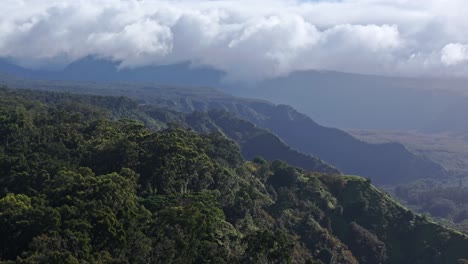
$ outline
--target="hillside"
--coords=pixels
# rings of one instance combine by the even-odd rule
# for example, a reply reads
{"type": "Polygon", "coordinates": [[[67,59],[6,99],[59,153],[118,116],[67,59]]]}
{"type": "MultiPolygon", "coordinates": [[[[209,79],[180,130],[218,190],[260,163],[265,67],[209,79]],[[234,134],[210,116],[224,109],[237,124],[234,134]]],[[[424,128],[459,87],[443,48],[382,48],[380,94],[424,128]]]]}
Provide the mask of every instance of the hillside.
{"type": "Polygon", "coordinates": [[[160,122],[166,123],[170,123],[193,129],[200,133],[206,133],[219,132],[235,142],[239,145],[243,157],[248,160],[252,160],[258,156],[262,157],[268,160],[283,160],[294,166],[302,168],[306,170],[313,171],[331,173],[340,173],[340,171],[321,160],[315,157],[298,152],[287,145],[275,135],[269,131],[258,127],[250,122],[240,119],[225,111],[221,110],[212,110],[208,112],[201,112],[197,111],[188,114],[159,108],[152,106],[145,106],[140,108],[144,113],[160,122]]]}
{"type": "Polygon", "coordinates": [[[342,173],[340,171],[321,160],[315,157],[301,153],[289,147],[276,136],[267,130],[259,128],[250,122],[242,120],[224,111],[211,111],[207,113],[203,112],[184,113],[148,105],[140,106],[135,102],[125,97],[110,97],[57,93],[53,93],[42,91],[20,90],[13,90],[3,89],[3,92],[12,96],[20,96],[29,99],[37,100],[44,103],[50,104],[55,101],[61,104],[74,106],[78,103],[85,104],[95,109],[101,109],[105,110],[108,116],[113,119],[119,119],[126,118],[140,121],[150,128],[157,130],[161,130],[173,126],[193,129],[201,133],[220,133],[237,143],[240,147],[241,153],[244,158],[252,161],[255,157],[260,156],[268,160],[283,160],[293,165],[310,171],[330,173],[342,173]]]}
{"type": "Polygon", "coordinates": [[[89,56],[72,63],[64,68],[55,71],[33,70],[20,67],[4,59],[0,59],[0,72],[32,79],[71,81],[84,81],[104,84],[109,82],[170,84],[174,86],[195,87],[217,87],[237,96],[263,99],[279,104],[286,104],[309,116],[322,125],[347,129],[445,131],[456,132],[461,129],[467,129],[462,120],[466,113],[468,79],[424,78],[369,75],[330,71],[317,71],[313,70],[292,72],[288,75],[273,78],[250,84],[242,82],[231,83],[223,81],[227,73],[207,67],[200,67],[187,62],[169,65],[119,69],[117,62],[89,56]]]}
{"type": "Polygon", "coordinates": [[[436,161],[450,171],[453,177],[445,179],[420,179],[410,183],[401,184],[390,189],[398,198],[419,212],[429,214],[440,221],[466,233],[468,232],[468,174],[467,170],[468,162],[468,142],[462,138],[462,135],[445,134],[424,134],[415,132],[397,131],[358,131],[354,130],[349,132],[362,139],[371,142],[402,142],[411,149],[411,151],[421,153],[436,161]]]}
{"type": "Polygon", "coordinates": [[[359,139],[371,143],[379,143],[398,142],[403,144],[409,148],[411,152],[426,156],[441,165],[455,175],[468,176],[468,142],[464,133],[457,134],[455,133],[423,133],[415,131],[387,131],[351,130],[346,131],[359,139]]]}
{"type": "Polygon", "coordinates": [[[280,105],[269,109],[257,108],[259,113],[268,113],[270,118],[264,118],[253,122],[274,132],[289,145],[304,153],[308,153],[320,157],[340,169],[345,173],[362,175],[370,178],[380,184],[390,184],[408,181],[420,178],[435,178],[442,179],[447,177],[447,173],[442,166],[423,156],[414,155],[401,144],[395,143],[372,144],[363,142],[340,130],[321,126],[316,123],[304,114],[299,113],[289,106],[280,105]]]}
{"type": "Polygon", "coordinates": [[[88,96],[4,90],[0,91],[0,232],[0,258],[2,263],[326,263],[455,263],[467,258],[468,237],[433,223],[401,206],[386,194],[373,187],[368,180],[359,177],[307,172],[280,161],[267,162],[259,157],[251,162],[243,160],[236,144],[218,133],[201,134],[184,129],[172,128],[156,131],[143,124],[170,126],[132,110],[133,102],[125,98],[88,96]]]}
{"type": "MultiPolygon", "coordinates": [[[[346,129],[391,130],[410,130],[433,129],[453,131],[459,128],[457,112],[453,112],[454,105],[460,106],[458,110],[467,105],[466,87],[468,86],[468,79],[420,78],[415,77],[411,78],[388,76],[380,76],[356,74],[328,71],[304,71],[300,72],[294,72],[286,76],[265,80],[249,87],[234,85],[226,90],[238,96],[245,96],[267,100],[279,104],[285,104],[290,105],[324,125],[346,129]]],[[[466,106],[462,114],[466,116],[466,106]]]]}
{"type": "Polygon", "coordinates": [[[447,176],[447,172],[440,166],[427,158],[414,155],[401,144],[371,144],[358,140],[341,130],[324,127],[316,123],[308,117],[289,107],[273,104],[265,101],[235,97],[210,88],[186,88],[145,84],[111,83],[96,83],[49,81],[33,81],[3,76],[1,83],[6,84],[12,87],[31,87],[35,89],[61,91],[76,93],[127,96],[136,100],[139,104],[156,106],[171,109],[179,112],[208,111],[213,109],[226,111],[240,118],[253,123],[259,127],[267,129],[274,133],[285,143],[295,149],[306,154],[318,157],[345,173],[356,174],[371,178],[377,183],[397,183],[419,178],[443,178],[447,176]]]}

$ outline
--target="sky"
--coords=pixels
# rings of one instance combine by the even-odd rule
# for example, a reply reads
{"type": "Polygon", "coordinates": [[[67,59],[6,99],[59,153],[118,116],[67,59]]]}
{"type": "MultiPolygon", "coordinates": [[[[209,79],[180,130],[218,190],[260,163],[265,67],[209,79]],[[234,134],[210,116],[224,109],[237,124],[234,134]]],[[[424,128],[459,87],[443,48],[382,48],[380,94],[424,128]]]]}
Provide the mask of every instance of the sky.
{"type": "Polygon", "coordinates": [[[468,77],[468,21],[465,14],[468,9],[468,0],[351,0],[307,1],[285,0],[133,0],[2,0],[0,22],[0,58],[7,58],[27,67],[45,67],[49,64],[64,65],[88,56],[106,59],[118,62],[120,68],[135,68],[148,65],[158,65],[189,61],[195,66],[209,66],[226,72],[229,78],[235,80],[258,80],[285,75],[296,70],[329,70],[368,74],[404,76],[468,77]]]}

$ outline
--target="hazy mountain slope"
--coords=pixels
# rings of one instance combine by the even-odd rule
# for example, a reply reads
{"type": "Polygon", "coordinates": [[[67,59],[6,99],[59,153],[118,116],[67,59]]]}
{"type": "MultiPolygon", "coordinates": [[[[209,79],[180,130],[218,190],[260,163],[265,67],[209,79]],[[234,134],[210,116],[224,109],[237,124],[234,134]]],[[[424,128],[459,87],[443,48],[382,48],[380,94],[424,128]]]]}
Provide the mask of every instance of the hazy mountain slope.
{"type": "Polygon", "coordinates": [[[448,133],[463,135],[468,139],[468,123],[466,122],[466,118],[468,114],[468,100],[463,100],[462,102],[458,102],[451,105],[446,109],[436,116],[434,117],[433,121],[429,123],[425,126],[421,128],[421,132],[426,133],[437,133],[450,132],[448,133]]]}
{"type": "Polygon", "coordinates": [[[210,68],[193,66],[188,62],[170,65],[148,66],[137,68],[119,68],[119,63],[92,57],[87,57],[67,65],[64,69],[52,71],[38,70],[27,69],[13,64],[5,60],[0,59],[0,72],[10,74],[21,76],[26,78],[46,80],[80,81],[99,82],[153,82],[189,86],[219,86],[225,73],[210,68]]]}
{"type": "Polygon", "coordinates": [[[25,68],[14,64],[9,61],[10,60],[0,58],[0,73],[3,74],[8,74],[17,76],[21,76],[23,78],[41,79],[46,80],[53,80],[53,74],[54,72],[44,70],[30,69],[25,68]]]}
{"type": "Polygon", "coordinates": [[[240,119],[229,113],[221,110],[212,110],[208,112],[195,112],[186,114],[153,107],[142,107],[142,111],[159,122],[168,123],[172,123],[193,129],[198,132],[203,133],[219,132],[238,143],[243,157],[248,160],[252,160],[257,157],[262,157],[268,160],[283,160],[293,165],[309,171],[313,171],[329,173],[341,173],[337,169],[327,164],[323,161],[315,157],[298,152],[287,145],[274,134],[267,130],[258,127],[250,122],[240,119]]]}
{"type": "Polygon", "coordinates": [[[274,132],[288,144],[302,152],[318,156],[345,172],[369,177],[379,183],[392,183],[400,181],[408,181],[413,179],[431,177],[446,177],[446,171],[439,165],[425,157],[412,154],[402,145],[397,143],[375,144],[365,143],[338,129],[322,127],[305,115],[299,113],[290,107],[280,105],[270,109],[260,108],[254,108],[260,113],[268,113],[269,118],[260,119],[253,122],[274,132]]]}
{"type": "MultiPolygon", "coordinates": [[[[466,91],[468,79],[440,79],[391,77],[355,74],[327,71],[310,71],[294,72],[288,75],[249,84],[241,82],[233,83],[224,82],[225,73],[206,67],[194,67],[189,62],[170,65],[150,66],[128,69],[119,67],[119,63],[93,57],[86,57],[56,71],[32,70],[17,66],[5,60],[0,60],[0,72],[34,79],[99,82],[127,82],[169,84],[179,86],[205,86],[222,88],[230,93],[238,96],[258,98],[271,101],[275,103],[290,105],[309,116],[321,124],[328,126],[343,128],[409,130],[428,128],[453,131],[459,127],[459,119],[456,112],[450,111],[453,105],[467,105],[466,91]],[[443,118],[434,119],[443,114],[443,118]]],[[[464,108],[462,115],[468,114],[464,108]]]]}
{"type": "Polygon", "coordinates": [[[154,97],[155,103],[183,111],[192,110],[222,109],[264,128],[268,129],[280,137],[285,143],[302,152],[319,157],[346,173],[361,175],[371,178],[379,183],[391,183],[429,177],[444,178],[447,174],[443,167],[422,156],[417,156],[408,151],[403,145],[397,143],[377,144],[371,144],[363,142],[340,130],[321,126],[316,123],[308,117],[287,106],[281,105],[276,105],[266,102],[235,98],[209,99],[202,101],[198,98],[192,100],[187,95],[177,103],[163,99],[164,95],[154,97]]]}
{"type": "MultiPolygon", "coordinates": [[[[290,75],[260,82],[249,87],[235,85],[229,88],[229,92],[239,96],[245,96],[268,100],[276,103],[290,105],[309,116],[321,124],[334,127],[347,128],[399,130],[420,129],[430,124],[440,127],[444,127],[445,122],[439,124],[433,119],[455,104],[463,104],[467,105],[468,99],[463,96],[468,86],[468,80],[459,80],[410,78],[375,76],[323,71],[305,71],[292,73],[290,75]]],[[[447,114],[448,120],[453,120],[447,114]]],[[[444,128],[451,130],[450,126],[444,128]]]]}
{"type": "Polygon", "coordinates": [[[324,127],[319,125],[306,116],[287,106],[279,106],[264,101],[234,97],[213,89],[205,88],[186,88],[140,84],[110,83],[105,84],[89,83],[30,81],[22,79],[18,81],[5,78],[3,82],[14,87],[31,87],[38,89],[108,95],[124,95],[135,99],[141,104],[150,104],[183,112],[204,111],[215,109],[223,110],[255,124],[260,127],[269,129],[288,145],[306,154],[318,157],[345,173],[356,174],[371,178],[379,183],[395,183],[420,178],[433,177],[442,178],[446,176],[446,171],[439,165],[423,157],[415,156],[399,144],[369,144],[358,140],[343,131],[324,127]]]}
{"type": "Polygon", "coordinates": [[[345,264],[364,263],[402,264],[453,263],[467,259],[468,237],[433,223],[401,206],[386,194],[373,187],[368,180],[359,177],[308,173],[290,166],[286,162],[244,161],[234,143],[216,134],[203,135],[181,129],[172,129],[156,132],[146,127],[138,120],[112,119],[124,111],[109,116],[111,109],[127,108],[122,98],[53,94],[0,90],[0,130],[3,136],[0,144],[0,263],[78,263],[82,262],[117,263],[320,263],[345,264]]]}
{"type": "Polygon", "coordinates": [[[380,130],[376,131],[370,130],[348,130],[347,132],[351,134],[357,138],[370,143],[379,143],[398,142],[403,144],[409,148],[411,152],[426,156],[441,165],[452,173],[459,176],[468,175],[468,141],[464,138],[467,134],[443,133],[424,133],[413,131],[390,131],[380,130]]]}
{"type": "Polygon", "coordinates": [[[338,170],[315,157],[298,152],[287,145],[274,134],[267,130],[260,128],[249,122],[240,119],[224,111],[210,111],[206,114],[200,113],[196,113],[188,115],[185,120],[191,127],[200,132],[213,131],[220,131],[228,137],[239,143],[244,159],[251,160],[258,156],[262,157],[268,160],[283,160],[294,166],[302,168],[309,171],[315,171],[329,173],[340,173],[338,170]],[[209,129],[210,125],[214,128],[209,129]]]}

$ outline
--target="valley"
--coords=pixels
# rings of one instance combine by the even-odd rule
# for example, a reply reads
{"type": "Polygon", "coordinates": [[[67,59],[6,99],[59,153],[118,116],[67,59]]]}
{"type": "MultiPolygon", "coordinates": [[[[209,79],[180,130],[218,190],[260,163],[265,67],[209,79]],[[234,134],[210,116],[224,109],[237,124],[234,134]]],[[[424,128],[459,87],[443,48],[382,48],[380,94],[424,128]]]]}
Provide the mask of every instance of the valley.
{"type": "Polygon", "coordinates": [[[459,175],[464,177],[468,176],[468,143],[466,135],[446,132],[447,133],[423,133],[415,131],[400,131],[378,130],[362,130],[348,129],[347,132],[359,139],[371,143],[384,143],[397,142],[403,144],[414,153],[418,155],[424,155],[431,159],[456,175],[459,175]]]}

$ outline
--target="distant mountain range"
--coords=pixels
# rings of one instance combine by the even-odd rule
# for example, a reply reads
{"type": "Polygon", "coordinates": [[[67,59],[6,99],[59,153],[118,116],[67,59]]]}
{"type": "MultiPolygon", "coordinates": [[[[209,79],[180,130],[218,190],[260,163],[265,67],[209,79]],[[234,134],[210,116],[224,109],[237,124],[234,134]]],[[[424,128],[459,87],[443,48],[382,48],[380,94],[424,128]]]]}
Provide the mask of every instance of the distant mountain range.
{"type": "Polygon", "coordinates": [[[463,105],[468,105],[468,100],[465,96],[468,86],[468,80],[454,80],[374,76],[325,71],[312,71],[294,72],[286,76],[271,79],[252,84],[224,82],[225,73],[208,67],[197,67],[188,62],[171,65],[149,66],[132,69],[119,69],[119,63],[91,57],[87,57],[69,65],[62,70],[53,71],[30,70],[15,65],[5,60],[0,60],[0,73],[9,74],[31,79],[97,82],[104,83],[113,82],[152,83],[191,87],[208,87],[219,88],[233,95],[267,100],[279,104],[291,105],[323,125],[342,128],[400,130],[417,130],[425,132],[438,131],[468,131],[468,127],[463,126],[461,117],[468,115],[468,109],[463,105]]]}
{"type": "Polygon", "coordinates": [[[187,62],[169,65],[155,66],[149,66],[132,69],[126,68],[119,69],[119,63],[91,57],[87,57],[72,63],[61,70],[51,71],[26,69],[11,63],[6,60],[0,60],[0,72],[20,76],[26,78],[44,80],[80,81],[99,82],[143,82],[169,84],[174,84],[188,86],[219,86],[225,73],[210,68],[196,67],[187,62]]]}
{"type": "MultiPolygon", "coordinates": [[[[279,137],[280,141],[273,136],[267,135],[256,139],[261,141],[269,137],[268,142],[282,141],[293,148],[306,154],[318,157],[347,174],[354,174],[368,177],[380,184],[407,182],[414,179],[431,177],[436,178],[443,178],[447,176],[447,172],[441,166],[426,158],[417,156],[408,151],[403,145],[393,143],[376,145],[363,142],[340,130],[321,126],[305,115],[298,112],[291,107],[283,105],[276,105],[262,100],[248,99],[231,96],[214,89],[151,85],[147,84],[66,82],[60,81],[34,81],[4,76],[0,82],[11,87],[40,89],[76,93],[82,93],[103,95],[126,96],[134,99],[142,106],[155,106],[189,114],[195,111],[208,112],[209,123],[215,124],[233,139],[236,134],[232,127],[226,130],[231,124],[221,123],[208,111],[215,110],[222,110],[262,128],[268,129],[279,137]]],[[[237,141],[244,145],[244,154],[251,138],[244,135],[237,141]]],[[[297,160],[302,157],[294,153],[296,162],[289,161],[297,166],[301,166],[297,160]]],[[[239,123],[239,125],[245,126],[250,129],[254,129],[251,125],[239,123]]],[[[284,147],[280,147],[285,151],[291,151],[284,147]]],[[[250,132],[246,135],[256,135],[250,132]]],[[[269,158],[279,158],[277,155],[269,158]]],[[[252,158],[252,153],[247,157],[252,158]]]]}
{"type": "MultiPolygon", "coordinates": [[[[290,73],[290,75],[263,81],[251,87],[232,88],[229,91],[238,96],[247,96],[271,101],[276,103],[287,104],[310,116],[319,123],[329,126],[344,128],[399,130],[423,130],[428,127],[436,127],[440,130],[447,130],[456,129],[456,127],[445,127],[446,122],[440,123],[439,116],[443,113],[449,111],[453,105],[468,105],[466,94],[468,86],[468,80],[419,79],[415,78],[387,77],[331,72],[306,71],[290,73]]],[[[448,115],[444,115],[449,120],[454,120],[448,115]]]]}

